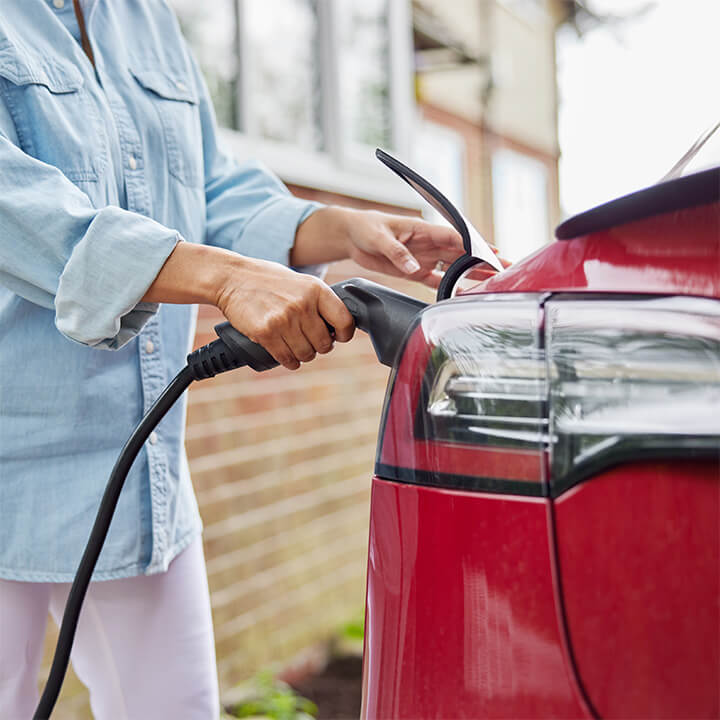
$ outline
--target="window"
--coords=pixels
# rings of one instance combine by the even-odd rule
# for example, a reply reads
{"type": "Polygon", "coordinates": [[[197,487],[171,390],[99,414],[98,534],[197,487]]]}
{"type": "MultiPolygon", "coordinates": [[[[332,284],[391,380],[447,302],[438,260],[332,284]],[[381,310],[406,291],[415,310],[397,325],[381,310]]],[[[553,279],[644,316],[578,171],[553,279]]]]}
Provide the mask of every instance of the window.
{"type": "Polygon", "coordinates": [[[354,0],[336,0],[336,11],[338,15],[339,38],[338,51],[340,81],[340,123],[345,144],[350,148],[354,146],[390,146],[391,140],[389,25],[388,0],[365,0],[359,3],[354,0]]]}
{"type": "Polygon", "coordinates": [[[209,88],[213,100],[219,123],[225,127],[238,127],[236,113],[236,92],[238,72],[238,65],[236,51],[236,11],[234,0],[214,0],[210,3],[199,3],[195,0],[171,0],[171,4],[176,12],[183,34],[194,51],[209,88]]]}
{"type": "MultiPolygon", "coordinates": [[[[447,197],[461,212],[465,212],[465,168],[466,146],[462,135],[447,127],[433,123],[427,120],[421,120],[416,128],[413,158],[414,167],[447,197]]],[[[428,205],[422,209],[424,217],[431,222],[448,225],[447,221],[435,210],[428,205]]]]}
{"type": "Polygon", "coordinates": [[[251,0],[243,4],[242,27],[242,62],[245,67],[243,78],[246,90],[243,96],[243,128],[251,135],[294,144],[313,149],[320,149],[324,146],[319,103],[320,82],[317,52],[318,42],[318,22],[317,3],[310,0],[274,0],[270,3],[251,0]]]}
{"type": "Polygon", "coordinates": [[[503,148],[494,152],[492,162],[493,209],[494,227],[494,240],[502,255],[512,261],[519,260],[549,242],[548,172],[546,166],[538,160],[509,149],[503,148]]]}
{"type": "Polygon", "coordinates": [[[255,154],[266,160],[281,174],[303,184],[297,174],[318,175],[308,164],[322,162],[349,175],[376,176],[385,172],[374,161],[373,150],[378,145],[406,155],[410,146],[408,130],[412,116],[413,93],[410,0],[271,0],[216,0],[211,3],[199,3],[195,0],[170,0],[208,82],[221,126],[241,132],[237,139],[246,138],[255,154]]]}

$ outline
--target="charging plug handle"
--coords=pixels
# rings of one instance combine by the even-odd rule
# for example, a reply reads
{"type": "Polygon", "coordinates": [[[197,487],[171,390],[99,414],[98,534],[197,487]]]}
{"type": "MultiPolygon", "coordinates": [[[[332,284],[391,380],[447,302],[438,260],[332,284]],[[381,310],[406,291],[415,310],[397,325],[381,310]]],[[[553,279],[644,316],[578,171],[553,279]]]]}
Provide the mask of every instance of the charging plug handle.
{"type": "Polygon", "coordinates": [[[332,289],[343,302],[355,320],[356,327],[369,335],[379,362],[384,365],[392,367],[408,330],[418,313],[426,307],[428,303],[362,278],[354,278],[332,285],[332,289]]]}
{"type": "MultiPolygon", "coordinates": [[[[415,317],[428,304],[407,295],[362,278],[354,278],[334,284],[331,288],[343,302],[353,317],[356,327],[368,333],[380,363],[391,367],[409,326],[415,317]]],[[[218,339],[190,354],[187,360],[196,380],[205,379],[227,370],[247,366],[258,372],[270,369],[278,365],[277,361],[261,346],[253,342],[227,322],[215,326],[218,339]]]]}

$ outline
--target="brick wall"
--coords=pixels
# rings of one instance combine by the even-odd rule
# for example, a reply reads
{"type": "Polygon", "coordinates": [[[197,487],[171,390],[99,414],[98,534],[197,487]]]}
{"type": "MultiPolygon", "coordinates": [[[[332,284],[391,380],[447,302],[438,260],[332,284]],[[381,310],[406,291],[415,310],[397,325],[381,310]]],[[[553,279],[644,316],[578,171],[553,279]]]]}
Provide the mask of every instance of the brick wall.
{"type": "MultiPolygon", "coordinates": [[[[265,663],[287,661],[298,651],[329,635],[338,624],[363,608],[369,491],[378,424],[388,371],[376,363],[368,338],[358,332],[358,337],[293,373],[281,368],[261,374],[240,370],[200,384],[190,393],[187,439],[192,474],[205,526],[204,538],[214,618],[220,682],[224,690],[252,674],[265,663]]],[[[203,307],[199,320],[197,341],[202,344],[213,338],[212,325],[220,319],[217,313],[203,307]]]]}

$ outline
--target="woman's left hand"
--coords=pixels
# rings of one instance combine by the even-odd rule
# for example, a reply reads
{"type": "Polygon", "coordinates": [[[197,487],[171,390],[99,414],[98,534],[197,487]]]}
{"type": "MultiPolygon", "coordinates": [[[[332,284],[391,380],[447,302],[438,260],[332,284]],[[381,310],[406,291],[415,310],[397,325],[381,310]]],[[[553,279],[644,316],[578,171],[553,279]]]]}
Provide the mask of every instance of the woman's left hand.
{"type": "Polygon", "coordinates": [[[373,211],[353,212],[352,222],[348,226],[348,252],[351,259],[367,269],[391,275],[404,277],[421,282],[431,287],[437,287],[443,277],[438,265],[448,266],[464,253],[462,239],[458,232],[451,228],[428,223],[418,218],[394,215],[373,211]]]}
{"type": "MultiPolygon", "coordinates": [[[[370,270],[422,282],[435,289],[443,278],[443,270],[464,253],[461,235],[450,227],[434,225],[416,217],[394,215],[372,210],[359,210],[329,205],[313,213],[299,226],[290,258],[291,265],[298,267],[329,262],[349,257],[361,266],[370,270]]],[[[474,272],[481,279],[494,275],[496,270],[485,264],[477,266],[474,272]]]]}

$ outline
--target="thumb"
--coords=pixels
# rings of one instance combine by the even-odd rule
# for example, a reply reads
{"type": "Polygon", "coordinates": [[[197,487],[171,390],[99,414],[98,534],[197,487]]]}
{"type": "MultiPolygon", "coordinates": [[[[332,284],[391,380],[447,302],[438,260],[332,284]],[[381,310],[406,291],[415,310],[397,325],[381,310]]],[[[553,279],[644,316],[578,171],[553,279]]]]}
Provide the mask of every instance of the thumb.
{"type": "Polygon", "coordinates": [[[391,235],[386,235],[380,249],[381,253],[399,270],[404,274],[411,274],[420,270],[421,266],[404,244],[391,235]]]}

